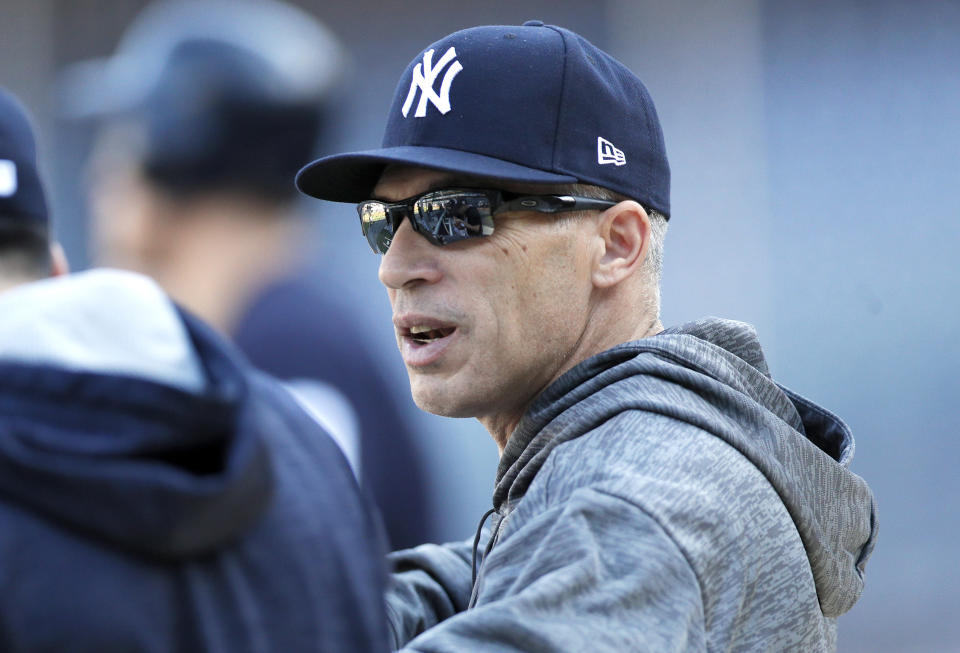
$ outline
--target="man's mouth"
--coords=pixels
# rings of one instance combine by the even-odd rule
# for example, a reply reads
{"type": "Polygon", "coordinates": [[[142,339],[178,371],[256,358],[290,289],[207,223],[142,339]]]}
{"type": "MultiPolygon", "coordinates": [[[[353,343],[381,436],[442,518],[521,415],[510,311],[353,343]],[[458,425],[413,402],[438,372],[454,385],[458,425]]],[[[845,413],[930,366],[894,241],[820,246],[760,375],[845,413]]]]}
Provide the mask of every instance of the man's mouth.
{"type": "Polygon", "coordinates": [[[404,335],[418,345],[427,345],[441,339],[449,336],[455,331],[456,327],[440,327],[440,328],[423,325],[416,325],[410,327],[404,335]]]}
{"type": "Polygon", "coordinates": [[[464,334],[466,330],[456,323],[425,315],[408,314],[397,315],[394,320],[400,352],[408,369],[435,367],[445,358],[447,352],[464,334]]]}

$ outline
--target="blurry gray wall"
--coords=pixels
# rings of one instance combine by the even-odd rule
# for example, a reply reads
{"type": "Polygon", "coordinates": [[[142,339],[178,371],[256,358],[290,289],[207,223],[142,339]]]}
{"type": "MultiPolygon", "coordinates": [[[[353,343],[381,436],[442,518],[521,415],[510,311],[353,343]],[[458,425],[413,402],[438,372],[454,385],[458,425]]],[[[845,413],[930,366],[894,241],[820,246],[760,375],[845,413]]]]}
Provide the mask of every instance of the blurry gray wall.
{"type": "MultiPolygon", "coordinates": [[[[951,553],[960,529],[956,510],[960,382],[954,370],[960,362],[960,223],[955,195],[960,182],[960,2],[943,0],[798,2],[681,0],[669,3],[611,0],[586,3],[539,0],[452,4],[426,0],[303,2],[342,37],[354,55],[332,150],[375,147],[400,70],[422,47],[448,32],[474,24],[539,19],[571,27],[618,56],[647,82],[660,112],[673,171],[673,206],[664,283],[664,320],[670,324],[709,314],[752,321],[759,328],[776,378],[848,420],[858,440],[854,470],[869,480],[879,499],[881,533],[861,602],[841,620],[841,652],[960,651],[960,565],[951,553]]],[[[90,134],[57,121],[50,83],[55,70],[72,60],[107,53],[142,2],[5,0],[0,5],[0,82],[23,96],[41,122],[41,144],[60,232],[75,263],[86,264],[81,160],[90,134]]],[[[477,423],[421,415],[424,453],[432,463],[435,506],[443,515],[438,538],[466,538],[490,501],[497,451],[477,423]]],[[[407,383],[392,338],[387,301],[376,280],[377,258],[365,247],[351,206],[308,204],[317,215],[318,265],[357,300],[379,337],[368,345],[381,352],[397,383],[407,383]]]]}

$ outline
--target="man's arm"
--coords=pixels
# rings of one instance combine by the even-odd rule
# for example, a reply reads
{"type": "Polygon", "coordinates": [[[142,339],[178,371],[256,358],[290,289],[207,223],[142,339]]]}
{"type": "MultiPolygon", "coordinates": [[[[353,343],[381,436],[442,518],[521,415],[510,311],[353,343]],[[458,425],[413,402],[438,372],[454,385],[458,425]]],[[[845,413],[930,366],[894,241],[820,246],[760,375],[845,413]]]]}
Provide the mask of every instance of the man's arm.
{"type": "Polygon", "coordinates": [[[472,572],[471,567],[472,539],[466,542],[441,545],[425,545],[391,554],[388,558],[394,570],[386,594],[388,622],[394,648],[399,648],[424,631],[466,609],[471,594],[472,572]]]}
{"type": "Polygon", "coordinates": [[[704,619],[699,580],[682,552],[657,521],[631,502],[595,489],[583,488],[558,505],[534,516],[510,515],[503,527],[503,534],[483,564],[477,605],[469,610],[453,612],[469,599],[469,557],[462,561],[463,577],[458,582],[455,596],[418,592],[420,614],[428,613],[431,619],[418,625],[426,629],[402,650],[409,652],[434,653],[454,651],[491,652],[527,651],[550,652],[698,651],[706,649],[704,619]],[[433,600],[434,610],[425,608],[433,600]]]}

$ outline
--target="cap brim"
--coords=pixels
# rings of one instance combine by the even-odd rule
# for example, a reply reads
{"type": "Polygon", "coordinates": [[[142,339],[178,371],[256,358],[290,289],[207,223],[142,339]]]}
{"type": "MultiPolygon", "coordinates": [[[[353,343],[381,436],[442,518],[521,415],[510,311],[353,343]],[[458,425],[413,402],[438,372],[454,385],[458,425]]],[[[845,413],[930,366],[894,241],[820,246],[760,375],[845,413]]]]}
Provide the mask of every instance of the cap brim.
{"type": "Polygon", "coordinates": [[[136,108],[145,100],[150,86],[155,80],[155,71],[148,70],[129,57],[117,56],[110,59],[93,59],[72,64],[59,74],[57,83],[58,99],[58,109],[64,118],[72,120],[92,120],[126,113],[136,108]]]}
{"type": "Polygon", "coordinates": [[[322,199],[341,202],[359,202],[369,199],[385,167],[390,164],[403,164],[498,180],[537,184],[565,184],[578,182],[576,177],[549,172],[469,152],[435,147],[407,146],[398,146],[380,149],[334,155],[319,159],[305,166],[296,176],[296,185],[303,193],[322,199]]]}

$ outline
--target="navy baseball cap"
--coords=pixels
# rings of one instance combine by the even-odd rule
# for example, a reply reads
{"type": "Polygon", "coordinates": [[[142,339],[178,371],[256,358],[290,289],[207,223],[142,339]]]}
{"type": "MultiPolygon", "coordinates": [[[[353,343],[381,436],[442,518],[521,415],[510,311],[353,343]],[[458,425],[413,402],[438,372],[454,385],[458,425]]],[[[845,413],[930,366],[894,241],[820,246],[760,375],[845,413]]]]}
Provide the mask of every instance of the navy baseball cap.
{"type": "Polygon", "coordinates": [[[386,165],[398,163],[517,182],[537,184],[584,183],[607,187],[669,217],[669,169],[662,133],[652,99],[642,82],[624,65],[577,34],[560,27],[530,21],[521,26],[480,26],[456,32],[429,46],[409,64],[398,84],[380,149],[328,156],[314,161],[298,172],[296,186],[307,195],[334,201],[357,202],[368,199],[386,165]]]}
{"type": "Polygon", "coordinates": [[[19,221],[46,224],[48,220],[47,206],[43,189],[37,170],[37,160],[35,139],[26,110],[12,94],[0,87],[0,221],[19,221]]]}
{"type": "Polygon", "coordinates": [[[219,189],[240,190],[285,200],[297,195],[290,178],[314,154],[327,126],[327,118],[345,62],[345,54],[334,34],[305,11],[286,3],[263,0],[181,0],[152,2],[132,21],[112,57],[73,64],[61,74],[62,112],[71,119],[129,120],[142,131],[143,145],[141,164],[148,178],[169,190],[186,193],[219,189]]]}

